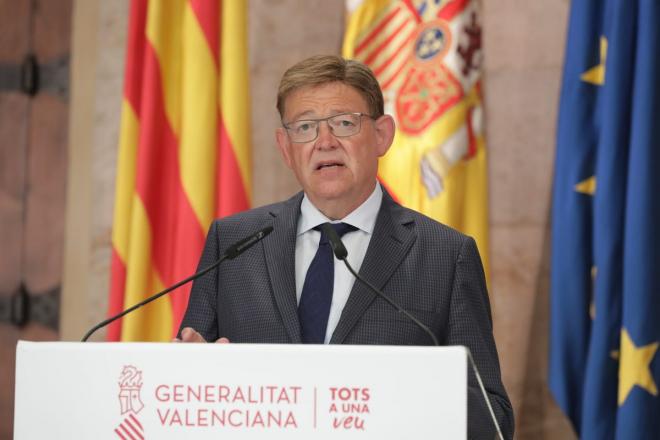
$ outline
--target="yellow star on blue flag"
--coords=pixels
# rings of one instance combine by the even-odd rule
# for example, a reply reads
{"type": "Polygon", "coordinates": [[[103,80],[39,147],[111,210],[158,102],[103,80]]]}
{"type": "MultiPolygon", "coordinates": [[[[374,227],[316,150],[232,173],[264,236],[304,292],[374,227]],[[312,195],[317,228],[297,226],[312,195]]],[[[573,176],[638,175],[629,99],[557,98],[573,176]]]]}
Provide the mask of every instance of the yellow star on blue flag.
{"type": "Polygon", "coordinates": [[[642,346],[637,346],[633,341],[625,328],[621,331],[621,343],[619,373],[618,402],[622,406],[635,385],[655,396],[659,395],[656,383],[651,372],[650,365],[658,349],[659,342],[652,343],[642,346]]]}
{"type": "Polygon", "coordinates": [[[604,35],[600,39],[600,60],[599,64],[591,68],[581,75],[581,79],[586,82],[591,84],[600,86],[604,85],[605,81],[606,64],[607,54],[607,39],[604,35]]]}

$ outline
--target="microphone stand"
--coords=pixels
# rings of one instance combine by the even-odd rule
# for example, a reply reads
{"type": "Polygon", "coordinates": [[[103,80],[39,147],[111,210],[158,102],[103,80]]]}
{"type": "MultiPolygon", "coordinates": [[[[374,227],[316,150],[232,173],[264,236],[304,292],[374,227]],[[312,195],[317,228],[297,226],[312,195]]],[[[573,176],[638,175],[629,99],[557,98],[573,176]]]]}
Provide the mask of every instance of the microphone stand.
{"type": "MultiPolygon", "coordinates": [[[[332,226],[328,223],[324,223],[321,228],[330,242],[335,257],[344,263],[347,268],[355,278],[364,284],[379,297],[386,301],[390,305],[409,319],[430,336],[435,346],[439,346],[438,340],[431,330],[406,310],[404,309],[356,272],[350,265],[347,260],[347,251],[341,239],[332,226]]],[[[475,374],[480,389],[485,401],[500,440],[505,440],[500,428],[480,375],[469,348],[465,347],[470,364],[475,374]]]]}
{"type": "Polygon", "coordinates": [[[204,275],[214,269],[218,267],[221,263],[227,259],[233,259],[264,238],[273,231],[273,227],[269,226],[249,236],[230,246],[219,260],[210,266],[161,291],[134,305],[118,314],[111,317],[101,322],[90,329],[82,338],[81,342],[86,342],[91,335],[101,328],[109,324],[131,312],[163,296],[189,282],[204,275]]]}

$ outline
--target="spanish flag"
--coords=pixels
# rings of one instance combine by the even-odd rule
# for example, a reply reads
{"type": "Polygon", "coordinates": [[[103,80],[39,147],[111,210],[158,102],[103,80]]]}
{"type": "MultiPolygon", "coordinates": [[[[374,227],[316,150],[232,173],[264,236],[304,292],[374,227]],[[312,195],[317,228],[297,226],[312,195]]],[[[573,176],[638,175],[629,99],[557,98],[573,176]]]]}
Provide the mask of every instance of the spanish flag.
{"type": "Polygon", "coordinates": [[[477,0],[424,1],[398,0],[347,0],[348,23],[343,44],[343,56],[361,61],[371,68],[383,89],[386,112],[396,118],[397,131],[392,148],[379,164],[379,178],[393,197],[403,204],[474,237],[483,260],[485,271],[489,274],[487,164],[481,84],[482,58],[480,9],[477,0]]]}
{"type": "MultiPolygon", "coordinates": [[[[241,0],[132,0],[131,4],[112,237],[111,285],[108,314],[113,315],[193,273],[201,254],[207,230],[213,219],[249,208],[251,195],[251,161],[249,147],[248,69],[246,39],[246,2],[241,0]]],[[[108,331],[108,341],[168,341],[177,329],[186,307],[190,289],[187,285],[112,324],[108,331]]]]}

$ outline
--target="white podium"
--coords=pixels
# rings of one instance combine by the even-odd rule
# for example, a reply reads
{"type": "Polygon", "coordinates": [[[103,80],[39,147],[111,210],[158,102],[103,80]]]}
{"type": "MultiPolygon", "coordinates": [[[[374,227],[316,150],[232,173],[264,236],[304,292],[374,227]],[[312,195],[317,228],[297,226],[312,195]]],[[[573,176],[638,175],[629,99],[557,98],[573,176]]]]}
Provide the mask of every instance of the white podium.
{"type": "Polygon", "coordinates": [[[430,439],[465,439],[467,431],[467,354],[463,347],[308,346],[294,345],[131,343],[37,343],[20,341],[17,347],[14,439],[40,438],[149,439],[430,439]]]}

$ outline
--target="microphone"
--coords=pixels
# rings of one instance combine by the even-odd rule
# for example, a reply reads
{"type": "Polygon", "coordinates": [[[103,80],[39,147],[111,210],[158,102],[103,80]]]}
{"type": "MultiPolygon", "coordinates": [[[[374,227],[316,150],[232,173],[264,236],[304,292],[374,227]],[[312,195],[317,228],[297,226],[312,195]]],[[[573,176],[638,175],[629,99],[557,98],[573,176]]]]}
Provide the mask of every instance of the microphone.
{"type": "MultiPolygon", "coordinates": [[[[347,261],[347,251],[343,243],[333,227],[328,223],[324,223],[321,227],[329,241],[334,254],[336,258],[344,262],[349,271],[361,282],[367,286],[372,291],[398,311],[404,315],[426,333],[427,333],[432,340],[435,346],[439,346],[438,340],[429,328],[378,289],[357,273],[354,270],[347,261]]],[[[475,374],[481,392],[484,399],[499,438],[503,440],[503,436],[480,375],[469,348],[465,347],[469,362],[475,374]]]]}
{"type": "Polygon", "coordinates": [[[210,266],[175,284],[158,293],[155,294],[125,310],[120,313],[109,318],[96,325],[88,331],[80,342],[86,342],[93,333],[129,313],[153,301],[183,285],[204,275],[217,267],[224,261],[228,259],[234,259],[255,244],[260,241],[273,231],[273,226],[268,226],[229,246],[220,259],[210,266]]]}
{"type": "Polygon", "coordinates": [[[271,233],[273,230],[273,226],[268,226],[245,238],[232,245],[226,250],[225,255],[227,259],[233,259],[248,249],[271,233]]]}
{"type": "Polygon", "coordinates": [[[371,291],[384,300],[391,306],[400,313],[404,315],[429,336],[435,346],[439,346],[438,340],[431,330],[406,310],[404,309],[356,272],[350,265],[347,260],[347,251],[342,241],[332,226],[328,223],[324,223],[321,227],[329,241],[335,257],[344,263],[348,269],[353,275],[358,280],[368,287],[371,291]]]}

